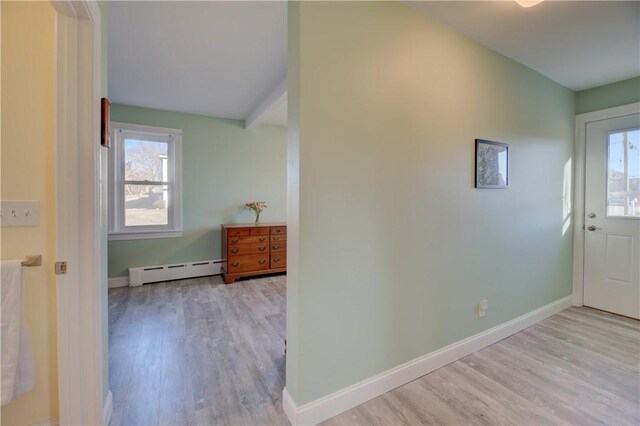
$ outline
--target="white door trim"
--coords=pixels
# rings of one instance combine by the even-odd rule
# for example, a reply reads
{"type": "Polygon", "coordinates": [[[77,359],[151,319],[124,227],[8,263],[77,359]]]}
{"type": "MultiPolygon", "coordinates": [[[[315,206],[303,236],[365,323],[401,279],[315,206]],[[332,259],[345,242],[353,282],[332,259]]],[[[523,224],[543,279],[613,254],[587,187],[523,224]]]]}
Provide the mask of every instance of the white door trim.
{"type": "Polygon", "coordinates": [[[586,127],[588,123],[634,114],[640,112],[640,102],[616,107],[597,111],[576,115],[575,166],[575,187],[574,212],[573,216],[574,224],[574,246],[573,269],[573,306],[583,306],[584,282],[584,251],[585,195],[586,133],[586,127]]]}
{"type": "Polygon", "coordinates": [[[103,374],[107,365],[103,355],[102,328],[104,314],[101,301],[102,281],[106,279],[102,258],[105,254],[106,228],[103,220],[105,185],[102,176],[100,137],[101,51],[101,17],[97,2],[88,0],[74,1],[51,1],[56,11],[56,230],[56,255],[58,261],[67,261],[68,274],[56,276],[57,313],[58,379],[60,425],[85,424],[101,424],[107,421],[104,403],[109,401],[103,389],[103,374]]]}

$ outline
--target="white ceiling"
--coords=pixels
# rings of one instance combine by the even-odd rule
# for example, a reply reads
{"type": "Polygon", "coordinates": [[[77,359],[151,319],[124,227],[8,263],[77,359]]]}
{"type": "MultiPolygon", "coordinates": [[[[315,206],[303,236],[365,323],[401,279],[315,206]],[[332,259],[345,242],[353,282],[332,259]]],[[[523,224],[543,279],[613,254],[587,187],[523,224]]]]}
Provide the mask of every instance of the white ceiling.
{"type": "MultiPolygon", "coordinates": [[[[127,2],[108,3],[108,57],[109,97],[116,103],[244,120],[250,126],[265,123],[287,125],[286,93],[287,53],[287,7],[285,1],[187,2],[127,2]]],[[[570,89],[580,90],[640,75],[640,1],[547,1],[528,9],[509,1],[440,1],[406,2],[409,6],[438,20],[476,41],[537,71],[570,89]]]]}
{"type": "MultiPolygon", "coordinates": [[[[287,2],[257,2],[108,2],[108,70],[109,96],[112,102],[174,111],[186,112],[233,119],[247,119],[287,76],[287,2]]],[[[277,105],[273,108],[281,112],[266,110],[260,122],[286,125],[286,108],[277,105]]]]}
{"type": "Polygon", "coordinates": [[[436,19],[479,43],[535,70],[566,87],[575,90],[581,90],[626,79],[640,75],[640,1],[551,1],[547,0],[534,7],[523,8],[513,1],[437,1],[407,2],[411,7],[436,19]]]}

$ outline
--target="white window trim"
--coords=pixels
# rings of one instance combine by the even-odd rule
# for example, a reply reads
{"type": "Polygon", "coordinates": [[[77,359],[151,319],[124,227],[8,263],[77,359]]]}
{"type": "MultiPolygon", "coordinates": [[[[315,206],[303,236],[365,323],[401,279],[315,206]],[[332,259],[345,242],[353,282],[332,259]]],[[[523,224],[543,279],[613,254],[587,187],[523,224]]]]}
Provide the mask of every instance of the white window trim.
{"type": "Polygon", "coordinates": [[[110,198],[109,213],[109,231],[108,240],[113,241],[181,237],[183,229],[182,176],[182,130],[176,129],[117,122],[111,122],[112,147],[109,154],[110,158],[109,173],[109,194],[110,198]],[[122,218],[122,199],[120,182],[123,178],[121,157],[122,153],[122,141],[120,136],[123,131],[147,133],[170,138],[170,148],[174,161],[174,167],[169,179],[173,192],[172,197],[173,201],[169,211],[170,224],[164,227],[159,226],[149,227],[145,226],[124,228],[119,222],[122,218]]]}

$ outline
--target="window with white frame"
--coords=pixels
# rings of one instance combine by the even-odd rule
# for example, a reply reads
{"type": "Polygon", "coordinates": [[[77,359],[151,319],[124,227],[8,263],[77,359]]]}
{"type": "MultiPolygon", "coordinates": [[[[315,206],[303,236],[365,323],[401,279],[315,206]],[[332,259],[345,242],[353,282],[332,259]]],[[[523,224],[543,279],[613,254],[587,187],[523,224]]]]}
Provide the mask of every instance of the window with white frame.
{"type": "Polygon", "coordinates": [[[182,222],[181,141],[181,130],[111,122],[112,148],[110,155],[110,225],[109,240],[117,240],[171,237],[182,236],[182,222]]]}

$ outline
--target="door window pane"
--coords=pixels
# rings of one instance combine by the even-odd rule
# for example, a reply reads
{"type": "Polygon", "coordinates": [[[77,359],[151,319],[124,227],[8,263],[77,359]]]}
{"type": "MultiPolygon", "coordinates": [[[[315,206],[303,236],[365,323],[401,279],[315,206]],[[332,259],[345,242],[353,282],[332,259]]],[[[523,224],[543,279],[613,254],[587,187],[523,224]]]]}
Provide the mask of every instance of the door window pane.
{"type": "Polygon", "coordinates": [[[123,152],[124,156],[124,180],[129,181],[147,181],[164,182],[168,181],[167,171],[167,165],[168,143],[164,142],[149,141],[133,139],[125,139],[123,152]]]}
{"type": "Polygon", "coordinates": [[[607,204],[607,217],[640,217],[640,129],[635,129],[610,133],[608,141],[607,204]]]}
{"type": "Polygon", "coordinates": [[[168,190],[167,185],[132,185],[124,184],[125,212],[125,226],[168,225],[168,190]]]}

